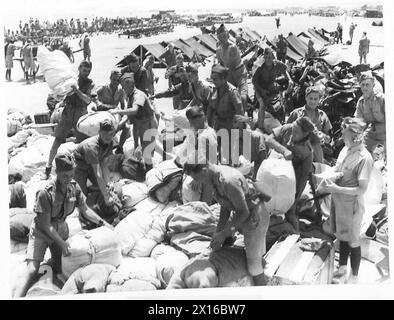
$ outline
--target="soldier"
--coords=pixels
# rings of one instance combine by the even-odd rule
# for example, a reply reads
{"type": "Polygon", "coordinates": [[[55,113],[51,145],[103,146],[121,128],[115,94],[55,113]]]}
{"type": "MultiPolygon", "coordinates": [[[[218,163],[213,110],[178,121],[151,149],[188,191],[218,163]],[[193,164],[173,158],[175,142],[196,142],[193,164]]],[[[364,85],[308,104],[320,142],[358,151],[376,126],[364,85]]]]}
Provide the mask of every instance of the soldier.
{"type": "Polygon", "coordinates": [[[232,154],[236,151],[235,147],[239,146],[239,138],[232,138],[232,130],[236,131],[239,128],[235,120],[235,115],[244,115],[244,111],[240,94],[236,87],[235,87],[226,80],[228,69],[220,65],[214,65],[212,68],[211,78],[215,86],[215,89],[211,97],[207,112],[207,117],[208,125],[214,128],[218,134],[219,142],[219,150],[223,162],[231,163],[236,162],[240,159],[233,159],[232,154]],[[227,143],[222,139],[224,134],[228,137],[227,143]]]}
{"type": "Polygon", "coordinates": [[[375,79],[370,70],[361,74],[359,81],[362,93],[362,95],[357,103],[355,114],[354,116],[361,119],[367,123],[368,127],[365,133],[365,145],[368,151],[372,153],[378,144],[386,147],[386,134],[385,111],[385,99],[384,94],[374,92],[375,79]]]}
{"type": "MultiPolygon", "coordinates": [[[[255,285],[266,285],[266,281],[263,266],[263,256],[266,251],[266,234],[268,229],[270,217],[263,201],[270,200],[266,196],[259,193],[246,179],[237,169],[222,165],[215,165],[208,162],[198,164],[194,163],[186,163],[184,167],[184,172],[189,175],[198,183],[202,184],[204,189],[209,187],[212,191],[209,194],[221,205],[219,220],[216,231],[212,238],[211,246],[214,251],[220,249],[227,238],[230,237],[238,230],[242,232],[244,236],[245,248],[247,260],[247,268],[252,277],[255,285]]],[[[211,203],[208,199],[207,203],[211,203]]]]}
{"type": "Polygon", "coordinates": [[[56,166],[56,179],[48,182],[47,186],[37,193],[34,209],[36,216],[30,230],[26,257],[27,263],[25,273],[18,282],[14,296],[19,297],[25,296],[37,275],[40,265],[44,258],[45,253],[48,247],[52,255],[54,273],[61,274],[61,255],[66,256],[70,255],[70,249],[69,245],[66,241],[69,235],[69,231],[66,221],[67,216],[73,213],[76,207],[79,211],[79,214],[91,222],[99,226],[103,225],[112,229],[114,228],[103,220],[86,205],[86,199],[78,184],[73,180],[75,167],[75,162],[71,154],[62,154],[56,156],[55,160],[56,166]]]}
{"type": "Polygon", "coordinates": [[[248,92],[247,77],[247,72],[245,67],[241,59],[241,55],[239,50],[237,46],[229,42],[229,33],[223,24],[217,29],[217,35],[219,42],[218,47],[216,51],[216,57],[219,64],[227,68],[228,68],[227,81],[236,87],[239,91],[244,109],[246,109],[247,105],[248,92]]]}

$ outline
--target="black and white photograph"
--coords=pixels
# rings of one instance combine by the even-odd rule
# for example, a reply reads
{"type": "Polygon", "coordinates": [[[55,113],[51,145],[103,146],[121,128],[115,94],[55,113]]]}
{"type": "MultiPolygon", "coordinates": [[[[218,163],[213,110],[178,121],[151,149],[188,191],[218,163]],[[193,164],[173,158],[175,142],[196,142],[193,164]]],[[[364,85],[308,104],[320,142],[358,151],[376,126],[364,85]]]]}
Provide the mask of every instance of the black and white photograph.
{"type": "Polygon", "coordinates": [[[4,162],[0,177],[5,196],[1,227],[1,259],[6,262],[0,271],[2,292],[6,299],[92,299],[176,297],[201,298],[209,297],[238,299],[238,292],[261,293],[257,300],[272,290],[292,290],[295,299],[322,289],[348,292],[345,298],[366,295],[391,289],[389,237],[390,144],[386,144],[386,123],[390,131],[390,107],[386,118],[386,96],[392,104],[393,79],[385,75],[385,62],[393,63],[387,52],[391,14],[388,1],[348,0],[263,2],[258,0],[189,2],[148,0],[143,3],[123,0],[49,1],[16,0],[2,5],[1,20],[4,42],[3,78],[1,82],[1,119],[4,162]]]}

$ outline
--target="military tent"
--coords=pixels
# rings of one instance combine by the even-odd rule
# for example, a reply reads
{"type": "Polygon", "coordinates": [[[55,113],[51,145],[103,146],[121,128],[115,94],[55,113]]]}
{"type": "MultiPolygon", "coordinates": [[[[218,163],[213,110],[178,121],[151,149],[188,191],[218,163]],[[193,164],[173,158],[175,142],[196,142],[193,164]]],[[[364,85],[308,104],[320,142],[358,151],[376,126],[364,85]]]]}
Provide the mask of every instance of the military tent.
{"type": "MultiPolygon", "coordinates": [[[[136,47],[132,52],[133,53],[140,57],[141,62],[150,54],[154,56],[155,60],[160,64],[164,64],[160,61],[159,57],[161,54],[165,52],[165,48],[159,43],[156,43],[152,44],[142,44],[136,47]]],[[[126,66],[129,62],[130,54],[129,54],[116,64],[118,67],[122,67],[126,66]]]]}
{"type": "Polygon", "coordinates": [[[194,36],[194,37],[206,46],[211,49],[211,50],[216,51],[217,45],[217,38],[216,38],[211,34],[202,34],[200,35],[194,36]]]}
{"type": "MultiPolygon", "coordinates": [[[[295,51],[289,46],[287,46],[287,49],[286,54],[287,58],[295,62],[297,62],[303,59],[303,56],[302,56],[295,51]]],[[[273,40],[269,41],[267,38],[266,42],[269,46],[276,50],[276,45],[274,41],[273,40]]]]}
{"type": "Polygon", "coordinates": [[[215,54],[215,50],[213,50],[211,49],[199,42],[193,37],[186,39],[179,39],[182,41],[186,44],[193,48],[197,50],[197,53],[203,56],[208,57],[209,57],[215,54]]]}
{"type": "Polygon", "coordinates": [[[307,52],[307,44],[300,39],[293,35],[291,35],[286,38],[286,39],[288,43],[288,47],[292,47],[290,48],[292,49],[300,55],[304,57],[307,52]]]}

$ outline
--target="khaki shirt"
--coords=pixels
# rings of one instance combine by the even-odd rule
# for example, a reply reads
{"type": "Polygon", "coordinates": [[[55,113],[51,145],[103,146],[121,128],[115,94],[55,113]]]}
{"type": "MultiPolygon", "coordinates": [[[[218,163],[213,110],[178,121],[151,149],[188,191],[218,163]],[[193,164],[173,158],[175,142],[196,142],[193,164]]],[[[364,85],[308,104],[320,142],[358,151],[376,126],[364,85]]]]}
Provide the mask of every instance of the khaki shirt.
{"type": "MultiPolygon", "coordinates": [[[[43,215],[49,215],[51,219],[51,223],[57,230],[61,229],[64,233],[68,228],[64,226],[66,218],[74,212],[75,208],[84,208],[86,204],[86,199],[81,189],[76,181],[72,180],[66,189],[65,193],[61,191],[55,179],[47,184],[45,188],[37,192],[35,205],[33,210],[37,214],[32,225],[31,230],[32,235],[35,236],[46,239],[51,243],[51,239],[45,234],[37,228],[38,221],[42,218],[43,215]]],[[[61,236],[65,236],[63,233],[61,236]]]]}
{"type": "Polygon", "coordinates": [[[241,56],[238,47],[234,44],[230,44],[225,48],[221,46],[220,45],[216,51],[216,56],[220,64],[226,67],[231,71],[235,70],[238,67],[243,64],[242,63],[241,56]]]}
{"type": "Polygon", "coordinates": [[[237,169],[227,166],[222,166],[214,165],[214,169],[215,171],[213,181],[213,196],[216,201],[223,207],[227,210],[231,211],[240,212],[249,212],[246,198],[251,191],[247,182],[245,178],[237,169]]]}
{"type": "Polygon", "coordinates": [[[154,114],[154,110],[146,94],[142,91],[138,89],[135,89],[132,94],[128,96],[127,108],[129,108],[133,107],[137,105],[138,107],[138,111],[136,115],[130,116],[129,117],[130,121],[133,121],[133,119],[142,120],[146,120],[151,118],[154,114]]]}
{"type": "Polygon", "coordinates": [[[213,109],[213,113],[215,114],[218,119],[229,120],[233,119],[235,115],[243,115],[243,107],[241,97],[239,92],[236,87],[227,82],[223,89],[222,95],[220,97],[218,90],[215,88],[210,101],[209,107],[213,109]]]}
{"type": "Polygon", "coordinates": [[[99,135],[96,135],[85,140],[80,143],[75,150],[74,153],[78,168],[84,170],[84,169],[88,170],[93,164],[101,164],[105,158],[112,154],[113,144],[112,140],[108,145],[103,145],[99,138],[99,135]]]}
{"type": "Polygon", "coordinates": [[[372,123],[385,124],[385,99],[383,94],[379,93],[374,93],[366,99],[363,96],[358,100],[354,116],[363,120],[368,123],[372,123]]]}
{"type": "Polygon", "coordinates": [[[275,85],[275,81],[278,76],[286,74],[287,68],[285,64],[280,61],[273,61],[273,67],[269,69],[264,62],[262,66],[257,68],[252,78],[252,82],[255,87],[257,86],[269,91],[273,91],[270,93],[275,93],[279,92],[275,85]]]}
{"type": "Polygon", "coordinates": [[[113,106],[117,106],[122,99],[124,99],[125,93],[123,89],[119,86],[116,90],[117,91],[112,91],[111,87],[109,84],[101,87],[97,90],[97,94],[98,100],[105,104],[111,105],[113,106]]]}
{"type": "MultiPolygon", "coordinates": [[[[332,129],[332,125],[327,115],[323,110],[316,108],[315,113],[312,117],[312,118],[308,116],[318,130],[326,134],[328,134],[331,129],[332,129]]],[[[292,111],[289,116],[287,123],[291,123],[302,117],[307,116],[306,112],[305,107],[298,108],[292,111]]]]}
{"type": "Polygon", "coordinates": [[[189,106],[202,106],[207,107],[209,103],[209,100],[212,94],[213,90],[213,88],[208,84],[203,82],[203,81],[199,81],[195,84],[190,84],[191,91],[193,95],[193,99],[192,100],[189,104],[189,106]]]}
{"type": "Polygon", "coordinates": [[[335,171],[341,172],[345,175],[337,181],[337,185],[344,187],[359,187],[359,180],[369,180],[369,178],[373,168],[373,160],[371,155],[365,148],[361,143],[360,145],[349,149],[346,145],[341,151],[338,157],[337,162],[335,167],[335,171]]]}

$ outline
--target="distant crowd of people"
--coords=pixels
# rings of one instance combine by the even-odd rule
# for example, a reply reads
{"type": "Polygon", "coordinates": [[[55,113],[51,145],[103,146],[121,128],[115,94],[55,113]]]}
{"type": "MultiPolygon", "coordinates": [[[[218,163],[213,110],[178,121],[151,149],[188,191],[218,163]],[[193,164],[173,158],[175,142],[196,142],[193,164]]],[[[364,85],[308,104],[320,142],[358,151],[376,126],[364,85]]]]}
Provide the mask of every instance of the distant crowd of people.
{"type": "Polygon", "coordinates": [[[54,22],[50,22],[49,20],[41,21],[37,19],[30,18],[28,22],[19,21],[19,26],[17,30],[6,29],[4,30],[5,38],[25,41],[30,38],[35,40],[42,39],[45,37],[78,37],[87,32],[88,34],[101,32],[110,33],[128,28],[132,26],[135,27],[149,25],[160,22],[154,18],[147,21],[140,18],[125,18],[119,17],[115,18],[101,17],[96,17],[89,20],[86,18],[59,19],[54,22]]]}

